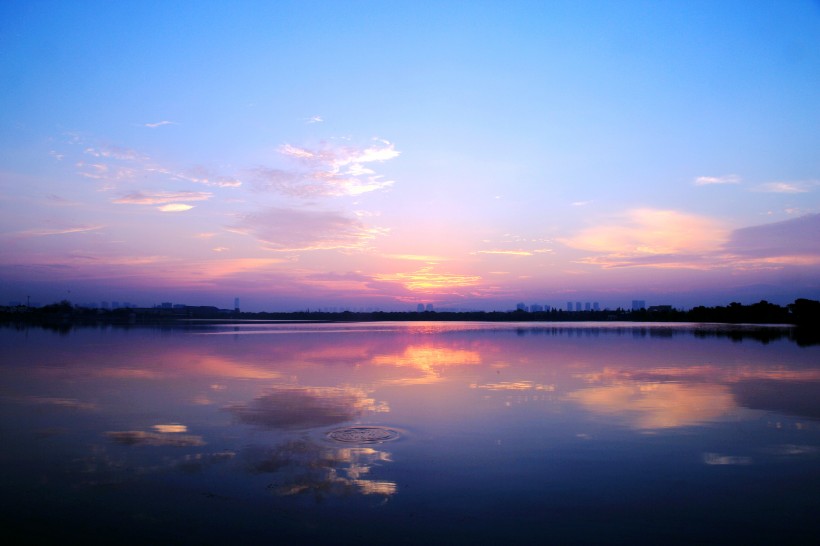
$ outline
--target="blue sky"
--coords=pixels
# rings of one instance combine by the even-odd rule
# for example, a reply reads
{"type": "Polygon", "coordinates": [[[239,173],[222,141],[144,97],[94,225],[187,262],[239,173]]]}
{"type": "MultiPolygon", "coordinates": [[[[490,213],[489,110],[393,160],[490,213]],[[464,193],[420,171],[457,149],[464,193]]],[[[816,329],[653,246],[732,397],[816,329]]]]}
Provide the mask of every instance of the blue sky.
{"type": "Polygon", "coordinates": [[[519,302],[563,305],[566,300],[598,301],[607,306],[627,305],[633,299],[684,306],[765,299],[785,304],[797,297],[820,297],[820,6],[815,2],[26,2],[9,1],[0,6],[0,300],[125,300],[147,305],[163,301],[230,306],[237,295],[248,310],[332,307],[402,309],[429,302],[439,307],[505,309],[519,302]]]}

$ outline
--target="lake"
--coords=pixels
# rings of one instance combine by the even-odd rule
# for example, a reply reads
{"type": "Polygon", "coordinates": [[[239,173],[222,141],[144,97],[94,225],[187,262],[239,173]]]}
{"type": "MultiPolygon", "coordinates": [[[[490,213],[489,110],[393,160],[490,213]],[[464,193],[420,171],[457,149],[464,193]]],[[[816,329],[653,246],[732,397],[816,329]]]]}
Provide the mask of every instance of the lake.
{"type": "Polygon", "coordinates": [[[216,544],[496,544],[522,542],[573,544],[816,543],[820,529],[820,346],[795,343],[788,327],[606,323],[193,323],[175,327],[0,328],[0,468],[2,529],[15,543],[216,544]]]}

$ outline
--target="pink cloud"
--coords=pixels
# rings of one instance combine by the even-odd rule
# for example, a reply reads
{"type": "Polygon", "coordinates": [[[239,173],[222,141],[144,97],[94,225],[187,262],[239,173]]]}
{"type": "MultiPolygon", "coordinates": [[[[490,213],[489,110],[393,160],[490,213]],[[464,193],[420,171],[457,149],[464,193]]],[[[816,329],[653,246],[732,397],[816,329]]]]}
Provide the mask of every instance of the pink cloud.
{"type": "Polygon", "coordinates": [[[273,208],[247,215],[230,230],[250,235],[264,243],[269,250],[292,251],[338,249],[363,249],[380,231],[366,227],[361,221],[332,212],[313,211],[279,208],[273,208]]]}
{"type": "Polygon", "coordinates": [[[634,209],[598,225],[586,229],[574,236],[559,241],[572,248],[595,252],[597,256],[581,259],[586,263],[592,263],[606,267],[631,266],[670,267],[702,267],[702,261],[692,258],[717,250],[722,242],[727,239],[728,231],[720,222],[712,219],[671,210],[645,209],[634,209]]]}

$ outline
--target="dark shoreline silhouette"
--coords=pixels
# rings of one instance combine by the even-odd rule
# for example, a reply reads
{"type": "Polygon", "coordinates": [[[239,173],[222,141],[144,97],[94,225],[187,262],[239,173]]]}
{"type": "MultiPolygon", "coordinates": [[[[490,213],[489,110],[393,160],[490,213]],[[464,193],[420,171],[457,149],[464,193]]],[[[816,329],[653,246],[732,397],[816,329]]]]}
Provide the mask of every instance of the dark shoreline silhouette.
{"type": "Polygon", "coordinates": [[[793,303],[784,307],[764,301],[746,306],[735,302],[727,306],[706,307],[699,306],[687,311],[669,308],[632,310],[568,311],[557,309],[533,312],[520,310],[501,312],[470,311],[462,312],[436,311],[410,312],[350,312],[299,311],[295,312],[237,312],[209,306],[185,306],[173,308],[131,308],[108,310],[73,306],[68,300],[38,308],[0,308],[0,324],[17,328],[39,326],[67,333],[74,327],[113,325],[122,327],[144,325],[195,328],[218,323],[253,322],[301,323],[366,322],[462,321],[467,322],[565,322],[666,323],[672,328],[662,330],[648,329],[648,335],[672,335],[676,323],[696,323],[700,326],[694,331],[694,335],[704,337],[712,336],[727,337],[739,340],[750,337],[764,343],[787,337],[802,346],[820,344],[820,302],[806,299],[798,299],[793,303]],[[749,325],[748,328],[725,328],[720,325],[749,325]]]}
{"type": "Polygon", "coordinates": [[[67,300],[41,307],[0,307],[0,322],[50,322],[56,321],[130,322],[148,323],[192,319],[326,321],[468,321],[501,322],[625,321],[636,322],[709,322],[735,324],[820,324],[820,302],[801,298],[785,307],[764,301],[748,305],[733,302],[726,306],[707,307],[698,306],[688,310],[680,310],[665,306],[638,310],[616,309],[573,311],[554,309],[547,311],[407,311],[337,312],[315,311],[269,312],[240,312],[209,306],[179,306],[172,308],[145,308],[95,309],[73,305],[67,300]]]}

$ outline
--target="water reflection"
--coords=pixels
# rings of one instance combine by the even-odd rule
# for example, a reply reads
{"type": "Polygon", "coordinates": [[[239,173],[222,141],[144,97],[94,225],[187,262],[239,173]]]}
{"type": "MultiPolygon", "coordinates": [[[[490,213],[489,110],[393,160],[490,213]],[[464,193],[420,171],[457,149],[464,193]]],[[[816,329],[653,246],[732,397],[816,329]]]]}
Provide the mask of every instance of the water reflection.
{"type": "Polygon", "coordinates": [[[745,364],[733,366],[710,365],[695,366],[616,369],[606,368],[598,372],[577,375],[592,386],[568,394],[568,399],[577,401],[593,412],[619,416],[636,428],[659,428],[684,426],[708,422],[729,416],[736,417],[736,409],[740,407],[778,411],[814,418],[820,417],[820,369],[789,369],[783,365],[757,366],[745,364]]]}
{"type": "Polygon", "coordinates": [[[304,439],[298,439],[271,447],[261,446],[250,446],[239,455],[249,472],[268,475],[272,481],[266,486],[269,491],[279,496],[308,495],[320,500],[329,496],[345,496],[353,494],[376,495],[387,498],[395,494],[397,489],[394,481],[366,479],[373,466],[390,462],[390,454],[368,447],[346,448],[332,448],[304,439]]]}
{"type": "Polygon", "coordinates": [[[444,380],[448,368],[465,366],[478,365],[482,362],[481,354],[476,350],[455,349],[433,344],[416,344],[405,347],[403,351],[378,354],[370,358],[367,363],[378,366],[388,366],[394,368],[406,368],[410,370],[395,370],[391,377],[383,380],[381,384],[404,385],[414,385],[436,383],[444,380]]]}
{"type": "MultiPolygon", "coordinates": [[[[0,477],[5,485],[2,524],[19,526],[37,513],[38,521],[59,521],[68,530],[107,514],[114,521],[155,521],[149,535],[155,543],[172,533],[169,512],[198,517],[197,541],[208,542],[218,520],[229,530],[253,528],[271,542],[311,543],[334,542],[319,529],[353,529],[383,522],[412,542],[435,542],[435,537],[453,536],[462,542],[538,539],[545,525],[594,544],[602,536],[586,533],[592,523],[633,538],[646,520],[662,522],[647,535],[658,543],[670,542],[661,528],[681,529],[680,513],[694,514],[714,530],[726,509],[700,492],[719,491],[723,498],[743,498],[761,537],[776,537],[760,514],[776,514],[793,529],[814,537],[815,529],[788,516],[820,509],[820,486],[820,347],[800,347],[785,333],[747,337],[669,327],[444,324],[310,325],[267,326],[256,324],[177,331],[142,329],[74,329],[67,335],[35,330],[20,332],[0,329],[0,477]],[[327,433],[340,427],[401,429],[401,436],[389,443],[340,444],[327,433]],[[751,494],[741,484],[759,484],[751,494]],[[287,528],[287,540],[275,534],[287,528]]],[[[708,533],[688,531],[692,543],[711,538],[708,533]]],[[[737,518],[721,537],[732,537],[737,518]]]]}
{"type": "Polygon", "coordinates": [[[300,429],[327,426],[351,421],[361,416],[364,411],[381,412],[390,411],[386,404],[377,404],[375,400],[368,397],[362,389],[330,387],[319,388],[285,387],[276,387],[247,403],[237,403],[224,407],[227,411],[235,415],[239,422],[265,428],[300,429]]]}
{"type": "MultiPolygon", "coordinates": [[[[774,412],[780,412],[792,415],[803,416],[814,419],[820,419],[820,382],[815,378],[804,382],[785,378],[780,380],[774,379],[746,380],[737,382],[733,387],[738,403],[746,407],[774,412]]],[[[814,375],[810,374],[800,373],[799,376],[814,375]]]]}
{"type": "Polygon", "coordinates": [[[193,447],[204,446],[205,442],[201,436],[176,434],[172,434],[161,432],[131,431],[109,431],[104,434],[115,442],[124,445],[176,446],[181,447],[193,447]]]}
{"type": "Polygon", "coordinates": [[[606,415],[617,416],[636,428],[650,429],[687,426],[712,421],[731,414],[736,407],[734,398],[726,386],[705,384],[698,385],[674,383],[630,382],[598,387],[587,388],[568,393],[567,399],[581,403],[587,410],[606,415]]]}

